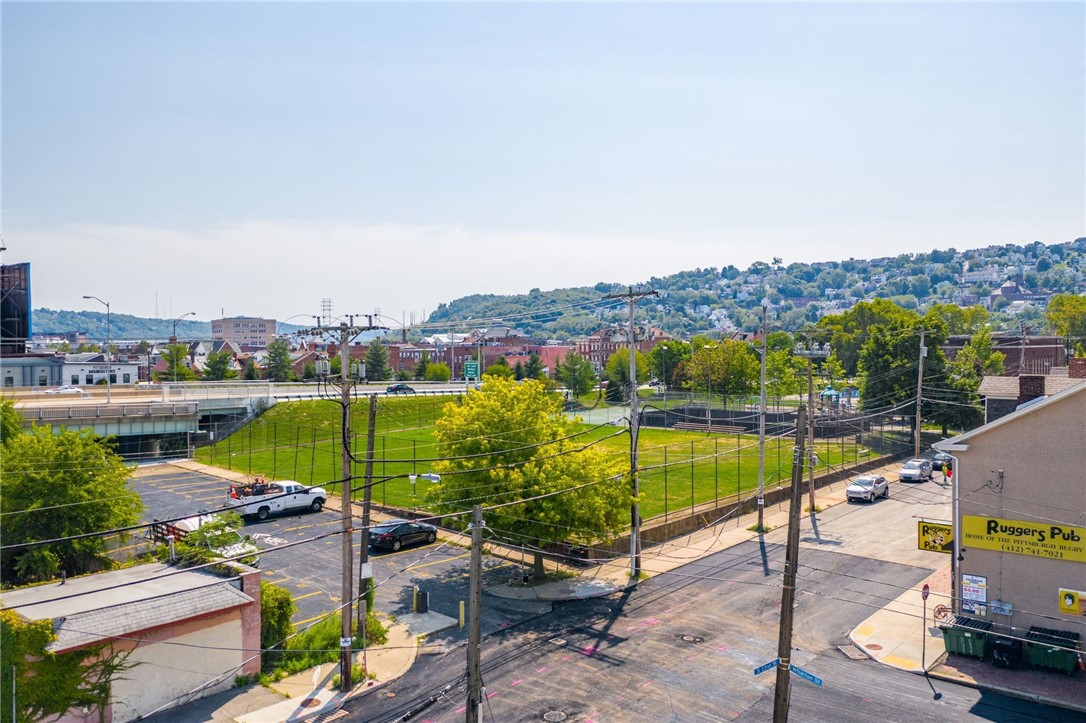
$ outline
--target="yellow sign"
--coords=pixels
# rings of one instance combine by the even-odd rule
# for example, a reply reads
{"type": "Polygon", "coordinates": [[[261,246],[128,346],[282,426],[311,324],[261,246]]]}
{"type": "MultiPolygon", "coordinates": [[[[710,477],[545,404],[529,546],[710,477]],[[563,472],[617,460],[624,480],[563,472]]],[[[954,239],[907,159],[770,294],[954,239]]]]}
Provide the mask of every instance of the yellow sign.
{"type": "Polygon", "coordinates": [[[1062,524],[1040,523],[981,516],[963,515],[962,520],[962,545],[966,548],[978,548],[1050,559],[1086,562],[1086,528],[1062,524]]]}
{"type": "Polygon", "coordinates": [[[933,522],[918,521],[918,549],[922,550],[939,552],[951,554],[953,547],[953,525],[933,522]]]}
{"type": "Polygon", "coordinates": [[[1084,598],[1086,598],[1086,592],[1063,589],[1059,589],[1059,611],[1061,614],[1076,615],[1081,615],[1086,614],[1086,609],[1084,609],[1084,598]]]}

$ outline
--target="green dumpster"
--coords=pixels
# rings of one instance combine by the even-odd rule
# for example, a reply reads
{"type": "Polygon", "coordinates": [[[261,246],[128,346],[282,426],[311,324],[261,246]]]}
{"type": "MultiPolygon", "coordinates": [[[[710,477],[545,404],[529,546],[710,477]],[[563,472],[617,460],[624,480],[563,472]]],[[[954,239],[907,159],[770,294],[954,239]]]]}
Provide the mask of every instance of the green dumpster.
{"type": "Polygon", "coordinates": [[[1026,660],[1030,665],[1041,668],[1047,668],[1061,671],[1069,675],[1073,673],[1077,665],[1077,652],[1079,633],[1036,627],[1031,627],[1026,636],[1026,660]]]}
{"type": "Polygon", "coordinates": [[[989,634],[992,626],[992,622],[958,616],[954,616],[947,624],[939,627],[943,632],[944,641],[947,652],[982,659],[986,657],[989,634]]]}

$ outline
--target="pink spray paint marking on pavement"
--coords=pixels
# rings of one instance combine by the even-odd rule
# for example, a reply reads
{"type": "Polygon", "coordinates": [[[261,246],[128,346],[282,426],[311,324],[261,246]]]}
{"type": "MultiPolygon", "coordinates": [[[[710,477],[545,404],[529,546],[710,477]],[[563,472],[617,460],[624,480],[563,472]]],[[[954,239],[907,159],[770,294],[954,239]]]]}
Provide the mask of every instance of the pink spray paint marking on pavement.
{"type": "Polygon", "coordinates": [[[523,679],[517,679],[511,683],[511,687],[515,687],[523,682],[523,679]]]}
{"type": "Polygon", "coordinates": [[[537,674],[541,674],[546,671],[547,668],[546,667],[542,667],[536,670],[537,674]]]}
{"type": "Polygon", "coordinates": [[[597,652],[598,648],[594,646],[587,646],[580,652],[586,656],[592,656],[597,652]]]}

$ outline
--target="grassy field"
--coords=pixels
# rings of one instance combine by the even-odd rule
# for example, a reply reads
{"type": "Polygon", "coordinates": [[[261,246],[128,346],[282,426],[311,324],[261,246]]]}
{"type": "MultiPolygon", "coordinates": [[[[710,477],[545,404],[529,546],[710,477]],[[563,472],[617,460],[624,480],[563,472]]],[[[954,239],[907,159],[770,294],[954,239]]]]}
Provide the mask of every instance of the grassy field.
{"type": "MultiPolygon", "coordinates": [[[[735,500],[757,488],[758,452],[757,435],[708,435],[703,432],[641,428],[639,454],[642,516],[646,519],[717,499],[735,500]]],[[[279,403],[260,417],[214,445],[197,449],[196,459],[207,464],[276,479],[291,479],[328,488],[332,494],[339,494],[340,462],[340,406],[327,400],[279,403]]],[[[405,475],[427,473],[436,456],[431,430],[448,398],[432,397],[380,398],[375,429],[374,477],[400,476],[374,486],[373,499],[380,504],[404,508],[425,506],[425,481],[413,486],[405,475]]],[[[790,477],[793,438],[766,440],[766,482],[768,487],[790,477]]],[[[866,459],[871,453],[849,439],[818,442],[819,467],[866,459]]],[[[363,475],[369,402],[360,402],[352,407],[352,449],[355,459],[352,475],[363,475]]],[[[605,439],[619,430],[611,425],[593,430],[584,424],[585,440],[597,440],[600,448],[624,461],[629,459],[629,437],[625,433],[605,439]]]]}

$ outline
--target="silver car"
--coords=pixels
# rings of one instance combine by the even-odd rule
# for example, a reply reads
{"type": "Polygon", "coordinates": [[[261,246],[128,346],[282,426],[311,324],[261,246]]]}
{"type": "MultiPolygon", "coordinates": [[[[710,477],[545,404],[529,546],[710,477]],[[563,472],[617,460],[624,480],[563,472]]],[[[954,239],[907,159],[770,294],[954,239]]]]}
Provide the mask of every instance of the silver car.
{"type": "Polygon", "coordinates": [[[913,459],[906,463],[899,473],[899,480],[913,482],[931,481],[933,478],[933,467],[930,461],[923,459],[913,459]]]}
{"type": "Polygon", "coordinates": [[[861,501],[873,502],[878,497],[889,498],[889,492],[888,481],[880,475],[865,475],[855,479],[846,490],[846,502],[861,501]]]}

